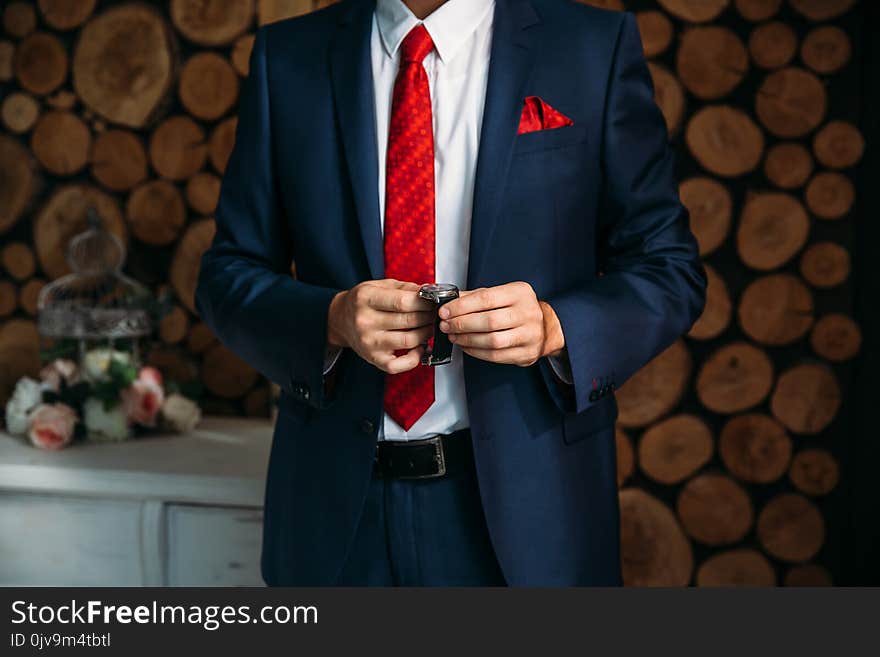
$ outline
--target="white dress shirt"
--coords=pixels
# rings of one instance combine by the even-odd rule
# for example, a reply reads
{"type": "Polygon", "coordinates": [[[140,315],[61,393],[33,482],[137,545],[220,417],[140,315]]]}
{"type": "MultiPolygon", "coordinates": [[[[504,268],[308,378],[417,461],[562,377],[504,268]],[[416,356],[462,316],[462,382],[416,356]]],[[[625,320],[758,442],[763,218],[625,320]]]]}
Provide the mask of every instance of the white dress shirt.
{"type": "MultiPolygon", "coordinates": [[[[393,89],[400,65],[399,47],[406,36],[417,24],[423,24],[433,40],[434,49],[423,61],[431,93],[435,162],[435,274],[437,283],[452,283],[465,290],[467,273],[474,184],[489,66],[495,0],[448,0],[421,22],[401,0],[377,0],[371,36],[371,59],[374,88],[378,165],[378,194],[380,214],[384,223],[386,158],[393,89]]],[[[406,431],[385,413],[378,435],[380,440],[414,440],[452,432],[469,426],[461,350],[454,345],[452,363],[434,368],[435,400],[428,410],[406,431]]],[[[569,382],[564,363],[550,360],[555,372],[569,382]]],[[[328,357],[328,371],[339,354],[330,353],[328,357]]]]}

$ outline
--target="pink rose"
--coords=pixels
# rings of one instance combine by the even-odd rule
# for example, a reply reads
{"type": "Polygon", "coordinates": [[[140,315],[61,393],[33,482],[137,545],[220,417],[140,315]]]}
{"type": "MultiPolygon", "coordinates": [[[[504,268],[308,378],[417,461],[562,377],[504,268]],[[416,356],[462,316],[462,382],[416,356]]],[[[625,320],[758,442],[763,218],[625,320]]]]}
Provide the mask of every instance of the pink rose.
{"type": "Polygon", "coordinates": [[[32,443],[37,447],[50,450],[58,450],[70,443],[73,437],[77,416],[75,410],[63,403],[40,404],[28,414],[28,435],[32,443]]]}
{"type": "Polygon", "coordinates": [[[75,383],[79,380],[79,375],[77,365],[73,360],[60,358],[54,360],[45,366],[40,371],[40,378],[42,382],[48,385],[48,387],[57,392],[59,390],[61,379],[65,380],[68,385],[75,383]]]}
{"type": "Polygon", "coordinates": [[[129,420],[140,425],[152,427],[156,425],[156,418],[164,400],[164,392],[161,386],[149,380],[138,379],[120,393],[126,416],[129,420]]]}
{"type": "Polygon", "coordinates": [[[138,376],[138,380],[147,382],[155,385],[161,387],[163,382],[162,376],[160,371],[154,367],[146,366],[141,368],[138,376]]]}

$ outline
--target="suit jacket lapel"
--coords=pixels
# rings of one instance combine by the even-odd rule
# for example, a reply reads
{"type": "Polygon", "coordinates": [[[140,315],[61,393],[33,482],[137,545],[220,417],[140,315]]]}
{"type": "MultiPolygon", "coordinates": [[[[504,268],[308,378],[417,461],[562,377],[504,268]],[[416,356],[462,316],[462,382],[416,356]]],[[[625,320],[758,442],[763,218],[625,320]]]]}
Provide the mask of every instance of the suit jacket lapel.
{"type": "Polygon", "coordinates": [[[526,90],[534,64],[537,38],[540,20],[528,0],[497,0],[486,97],[476,172],[467,281],[468,288],[476,287],[481,266],[492,237],[497,221],[526,90]]]}
{"type": "Polygon", "coordinates": [[[359,3],[352,3],[340,17],[340,26],[330,51],[330,63],[336,110],[342,137],[345,156],[348,167],[359,226],[372,279],[384,278],[384,258],[378,200],[378,171],[374,97],[371,66],[370,44],[375,0],[359,3]]]}

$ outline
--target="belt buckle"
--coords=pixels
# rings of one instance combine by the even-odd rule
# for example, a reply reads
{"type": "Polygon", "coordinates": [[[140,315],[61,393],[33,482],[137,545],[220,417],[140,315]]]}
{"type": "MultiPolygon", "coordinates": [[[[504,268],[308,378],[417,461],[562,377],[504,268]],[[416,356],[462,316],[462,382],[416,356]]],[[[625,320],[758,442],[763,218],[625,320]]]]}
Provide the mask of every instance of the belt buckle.
{"type": "Polygon", "coordinates": [[[418,480],[438,478],[446,475],[446,468],[445,457],[442,445],[441,436],[437,435],[423,440],[409,441],[405,443],[407,447],[413,447],[426,444],[432,445],[434,449],[434,459],[437,466],[437,472],[423,475],[398,475],[398,479],[418,480]]]}

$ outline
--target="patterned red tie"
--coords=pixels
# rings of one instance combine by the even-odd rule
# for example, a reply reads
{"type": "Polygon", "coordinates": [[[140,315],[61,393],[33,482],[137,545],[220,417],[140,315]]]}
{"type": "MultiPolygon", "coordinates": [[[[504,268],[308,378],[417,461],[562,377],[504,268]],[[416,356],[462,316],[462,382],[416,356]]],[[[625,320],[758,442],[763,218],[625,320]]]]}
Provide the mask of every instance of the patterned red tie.
{"type": "MultiPolygon", "coordinates": [[[[435,223],[434,148],[431,99],[427,75],[421,62],[435,47],[424,25],[418,25],[408,33],[401,45],[401,61],[393,92],[387,154],[384,235],[385,276],[389,278],[422,284],[435,282],[435,223]]],[[[383,409],[405,430],[409,430],[434,402],[434,371],[430,366],[420,365],[408,372],[387,376],[383,409]]]]}

